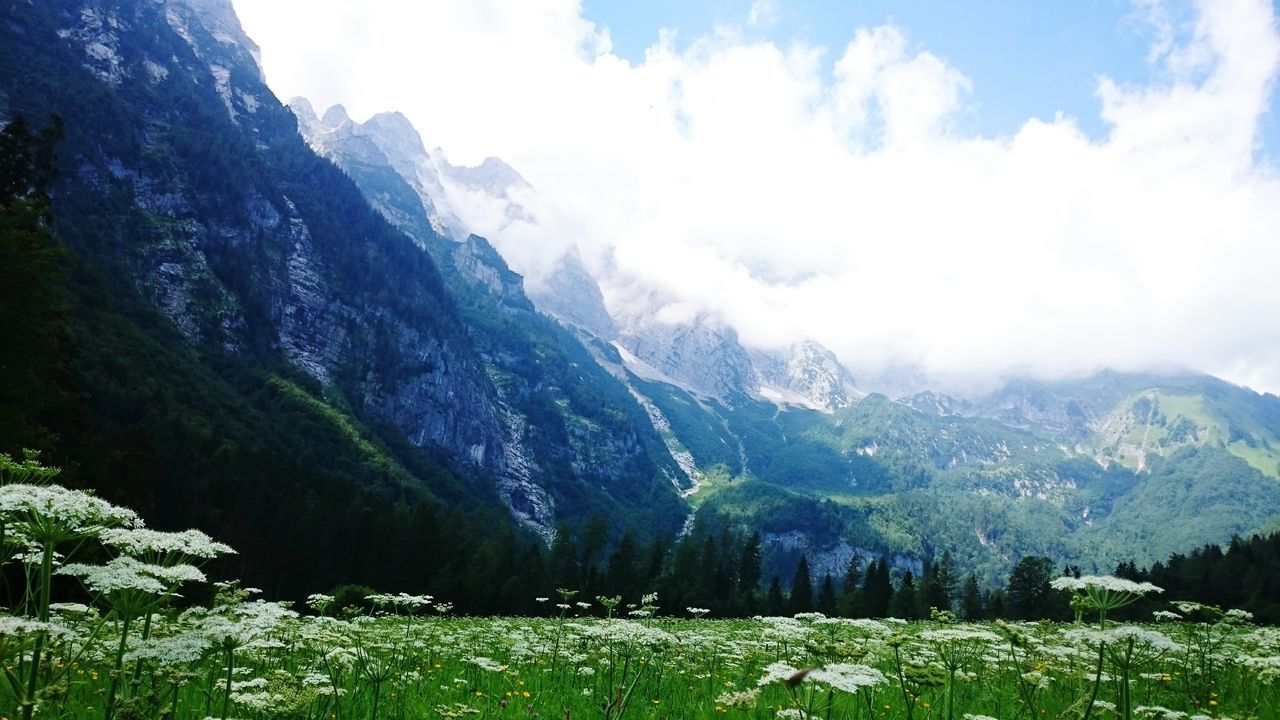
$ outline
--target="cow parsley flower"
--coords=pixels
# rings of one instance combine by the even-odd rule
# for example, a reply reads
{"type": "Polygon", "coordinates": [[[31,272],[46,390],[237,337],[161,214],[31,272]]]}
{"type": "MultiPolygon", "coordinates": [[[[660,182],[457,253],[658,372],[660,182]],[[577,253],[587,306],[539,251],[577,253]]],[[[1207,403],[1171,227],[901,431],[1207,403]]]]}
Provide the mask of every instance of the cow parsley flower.
{"type": "Polygon", "coordinates": [[[118,526],[134,526],[140,522],[134,511],[116,506],[85,491],[71,490],[57,485],[41,486],[22,484],[0,485],[0,517],[6,517],[16,522],[12,528],[19,538],[41,545],[97,535],[107,528],[118,526]]]}
{"type": "Polygon", "coordinates": [[[763,686],[780,681],[787,681],[796,676],[800,670],[783,661],[777,661],[763,668],[764,674],[757,680],[757,686],[763,686]]]}
{"type": "Polygon", "coordinates": [[[856,693],[859,688],[868,687],[886,683],[887,679],[879,670],[862,664],[838,663],[825,666],[810,673],[809,678],[817,682],[824,683],[838,690],[849,693],[856,693]]]}
{"type": "Polygon", "coordinates": [[[1140,596],[1150,593],[1162,593],[1163,589],[1148,582],[1137,582],[1113,576],[1102,576],[1088,575],[1077,578],[1068,576],[1056,578],[1049,583],[1052,588],[1076,591],[1102,590],[1114,593],[1125,593],[1140,596]]]}
{"type": "Polygon", "coordinates": [[[140,528],[113,528],[105,530],[99,536],[104,544],[127,554],[137,556],[160,555],[210,559],[222,555],[236,553],[230,546],[213,540],[205,533],[192,529],[179,532],[165,532],[138,527],[140,528]]]}
{"type": "Polygon", "coordinates": [[[185,579],[205,579],[199,570],[191,566],[177,566],[170,568],[144,563],[127,556],[121,556],[104,565],[70,564],[58,569],[55,573],[78,577],[92,591],[103,595],[126,590],[136,590],[155,595],[162,595],[185,579]],[[185,576],[181,579],[174,579],[180,573],[185,576]]]}

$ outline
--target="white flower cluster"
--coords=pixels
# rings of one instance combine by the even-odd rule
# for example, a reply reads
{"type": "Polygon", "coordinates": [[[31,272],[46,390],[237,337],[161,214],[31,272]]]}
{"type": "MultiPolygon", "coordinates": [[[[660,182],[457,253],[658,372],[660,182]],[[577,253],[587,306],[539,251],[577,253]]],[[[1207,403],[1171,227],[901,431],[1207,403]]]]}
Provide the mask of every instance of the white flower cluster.
{"type": "Polygon", "coordinates": [[[886,677],[877,669],[861,664],[837,663],[827,665],[810,673],[808,679],[829,685],[838,690],[849,693],[856,693],[859,688],[876,686],[887,682],[886,677]]]}
{"type": "Polygon", "coordinates": [[[611,643],[625,643],[650,647],[663,647],[678,644],[677,638],[669,632],[633,621],[620,619],[612,622],[603,622],[588,624],[576,624],[572,627],[584,637],[611,643]]]}
{"type": "Polygon", "coordinates": [[[1110,645],[1131,640],[1137,644],[1156,651],[1177,651],[1181,646],[1163,633],[1136,626],[1118,626],[1102,630],[1087,628],[1073,628],[1063,633],[1063,638],[1069,641],[1095,647],[1102,643],[1110,645]]]}
{"type": "Polygon", "coordinates": [[[411,610],[417,610],[431,604],[434,598],[429,595],[410,595],[402,592],[397,594],[390,594],[380,593],[367,595],[366,599],[378,607],[385,607],[406,608],[411,610]]]}
{"type": "Polygon", "coordinates": [[[136,556],[151,554],[176,555],[185,557],[210,559],[225,554],[235,554],[234,549],[223,543],[217,542],[201,531],[192,529],[179,532],[165,532],[139,527],[137,528],[113,528],[105,530],[99,536],[104,545],[115,548],[124,553],[136,556]]]}
{"type": "Polygon", "coordinates": [[[920,633],[919,638],[934,642],[947,643],[968,641],[988,643],[1001,643],[1001,638],[994,633],[975,627],[963,627],[961,628],[943,628],[926,630],[920,633]]]}
{"type": "Polygon", "coordinates": [[[507,666],[501,664],[487,657],[481,656],[473,656],[466,658],[466,661],[484,670],[491,672],[501,672],[505,670],[507,666]]]}
{"type": "Polygon", "coordinates": [[[1088,575],[1077,578],[1068,576],[1056,578],[1049,583],[1053,589],[1077,591],[1101,590],[1118,593],[1123,593],[1141,596],[1150,593],[1162,593],[1163,589],[1148,582],[1137,582],[1113,576],[1105,576],[1088,575]]]}
{"type": "Polygon", "coordinates": [[[79,577],[89,589],[96,593],[105,594],[126,590],[136,590],[157,595],[165,594],[187,581],[204,582],[205,575],[196,567],[184,564],[166,566],[142,562],[128,556],[120,556],[103,565],[70,564],[58,569],[55,573],[79,577]]]}
{"type": "Polygon", "coordinates": [[[33,635],[37,633],[43,633],[51,635],[65,634],[69,632],[66,629],[53,623],[39,621],[26,618],[0,615],[0,637],[7,636],[33,635]]]}
{"type": "Polygon", "coordinates": [[[758,687],[749,690],[725,692],[716,698],[716,703],[723,706],[736,708],[746,710],[754,709],[757,703],[760,690],[758,687]]]}
{"type": "Polygon", "coordinates": [[[1187,712],[1173,710],[1159,706],[1138,706],[1133,708],[1133,714],[1137,717],[1144,718],[1148,718],[1152,720],[1183,720],[1188,717],[1187,712]]]}
{"type": "Polygon", "coordinates": [[[72,490],[56,485],[42,486],[22,484],[0,485],[0,516],[18,521],[10,527],[19,542],[30,544],[93,536],[110,527],[136,525],[139,521],[134,511],[116,506],[85,491],[72,490]]]}
{"type": "Polygon", "coordinates": [[[793,685],[806,680],[824,684],[847,693],[856,693],[859,688],[868,687],[886,683],[887,679],[879,670],[862,664],[836,663],[817,668],[802,670],[796,668],[784,661],[777,661],[764,668],[764,673],[757,683],[758,688],[780,681],[793,685]]]}

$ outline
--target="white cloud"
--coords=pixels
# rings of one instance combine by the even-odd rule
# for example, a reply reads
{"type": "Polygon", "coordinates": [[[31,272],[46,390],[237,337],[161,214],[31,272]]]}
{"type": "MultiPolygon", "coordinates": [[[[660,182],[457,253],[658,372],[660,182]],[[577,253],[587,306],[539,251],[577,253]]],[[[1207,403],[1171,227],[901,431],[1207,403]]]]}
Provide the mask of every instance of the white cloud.
{"type": "Polygon", "coordinates": [[[1108,136],[1091,141],[1070,117],[1028,121],[1008,138],[961,135],[951,122],[982,94],[956,67],[912,44],[908,27],[857,29],[844,49],[775,44],[748,32],[777,8],[765,1],[742,24],[676,45],[670,32],[658,39],[637,66],[611,55],[608,32],[583,19],[578,2],[518,0],[348,3],[342,0],[235,0],[248,32],[262,45],[267,78],[281,96],[308,95],[319,107],[342,101],[356,117],[399,108],[457,163],[498,154],[537,188],[540,226],[501,240],[518,270],[535,271],[570,241],[597,267],[610,258],[617,273],[605,295],[623,303],[636,282],[660,288],[678,301],[668,315],[718,312],[749,343],[768,345],[814,336],[857,368],[904,360],[959,385],[1021,371],[1050,377],[1098,369],[1197,368],[1276,392],[1280,383],[1280,179],[1255,153],[1259,118],[1267,108],[1280,61],[1274,6],[1265,0],[1202,1],[1188,34],[1157,0],[1140,2],[1139,15],[1154,24],[1151,81],[1128,87],[1101,76],[1097,85],[1108,136]]]}

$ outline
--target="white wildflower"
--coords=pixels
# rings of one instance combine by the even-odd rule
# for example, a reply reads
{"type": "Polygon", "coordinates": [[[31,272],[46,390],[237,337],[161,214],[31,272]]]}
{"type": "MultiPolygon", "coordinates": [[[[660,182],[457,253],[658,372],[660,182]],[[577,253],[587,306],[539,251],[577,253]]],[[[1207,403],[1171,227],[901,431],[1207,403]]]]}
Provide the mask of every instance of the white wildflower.
{"type": "Polygon", "coordinates": [[[801,671],[783,661],[778,661],[771,664],[763,669],[764,674],[757,682],[757,686],[764,686],[776,682],[789,680],[801,671]]]}
{"type": "Polygon", "coordinates": [[[0,485],[0,515],[17,521],[13,529],[23,539],[41,544],[54,543],[81,537],[95,536],[109,527],[134,525],[140,523],[134,511],[116,506],[85,491],[71,490],[57,485],[41,486],[22,484],[0,485]]]}
{"type": "Polygon", "coordinates": [[[727,692],[722,694],[716,698],[716,702],[723,706],[736,708],[746,710],[752,709],[756,707],[760,691],[759,687],[748,690],[727,692]]]}
{"type": "Polygon", "coordinates": [[[131,555],[139,556],[152,554],[175,555],[187,557],[208,559],[235,552],[230,546],[213,540],[205,533],[192,529],[179,532],[166,532],[142,528],[111,528],[103,531],[100,536],[103,543],[131,555]]]}
{"type": "Polygon", "coordinates": [[[829,664],[809,674],[809,678],[817,682],[827,684],[836,689],[850,693],[856,693],[859,688],[875,686],[887,682],[886,677],[878,670],[865,665],[844,663],[829,664]]]}
{"type": "Polygon", "coordinates": [[[1133,714],[1138,717],[1146,718],[1150,718],[1154,720],[1182,720],[1188,716],[1186,712],[1173,710],[1159,706],[1138,706],[1133,709],[1133,714]]]}
{"type": "Polygon", "coordinates": [[[165,581],[168,569],[161,566],[144,563],[127,556],[121,556],[104,565],[71,564],[58,569],[55,573],[78,577],[93,592],[104,594],[127,590],[136,590],[156,595],[165,594],[175,583],[165,581]]]}

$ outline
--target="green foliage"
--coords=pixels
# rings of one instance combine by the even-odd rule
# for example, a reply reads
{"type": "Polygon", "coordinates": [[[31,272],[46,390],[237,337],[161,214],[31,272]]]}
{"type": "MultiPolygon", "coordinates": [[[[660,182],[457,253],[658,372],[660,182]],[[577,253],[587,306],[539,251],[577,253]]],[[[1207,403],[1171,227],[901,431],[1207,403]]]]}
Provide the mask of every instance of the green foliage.
{"type": "Polygon", "coordinates": [[[0,451],[16,452],[22,447],[53,448],[58,435],[49,426],[54,415],[71,401],[73,394],[68,371],[72,348],[67,307],[60,285],[65,273],[65,256],[51,234],[46,189],[53,176],[53,148],[61,136],[61,120],[54,117],[40,134],[32,133],[20,117],[0,131],[0,339],[0,412],[0,451]]]}
{"type": "Polygon", "coordinates": [[[1010,574],[1006,590],[1008,601],[1008,610],[1013,618],[1027,620],[1043,618],[1049,606],[1048,602],[1051,591],[1049,583],[1053,575],[1053,561],[1046,557],[1023,556],[1010,574]]]}

